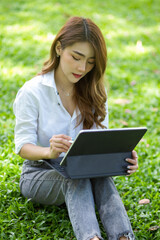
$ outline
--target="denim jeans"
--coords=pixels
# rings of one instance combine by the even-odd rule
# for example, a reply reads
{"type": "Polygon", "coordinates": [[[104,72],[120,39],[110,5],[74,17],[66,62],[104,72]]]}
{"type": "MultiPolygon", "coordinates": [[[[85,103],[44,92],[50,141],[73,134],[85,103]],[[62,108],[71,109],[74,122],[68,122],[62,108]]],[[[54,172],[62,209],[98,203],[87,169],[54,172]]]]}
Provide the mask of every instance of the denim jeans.
{"type": "Polygon", "coordinates": [[[135,239],[126,211],[112,179],[111,177],[104,178],[83,179],[73,180],[64,178],[55,170],[48,167],[44,161],[33,161],[25,160],[23,166],[20,182],[20,188],[23,195],[35,202],[47,205],[60,205],[65,202],[67,207],[70,220],[77,240],[89,240],[96,236],[102,239],[98,222],[95,210],[95,204],[97,208],[105,231],[109,240],[118,240],[121,236],[125,236],[129,239],[135,239]]]}

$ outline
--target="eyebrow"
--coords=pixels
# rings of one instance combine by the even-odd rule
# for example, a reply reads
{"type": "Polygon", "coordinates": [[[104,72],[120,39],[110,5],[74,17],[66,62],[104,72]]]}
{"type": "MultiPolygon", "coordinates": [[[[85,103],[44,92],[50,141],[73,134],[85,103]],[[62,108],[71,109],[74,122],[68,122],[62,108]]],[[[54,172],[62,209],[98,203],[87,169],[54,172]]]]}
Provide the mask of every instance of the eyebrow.
{"type": "MultiPolygon", "coordinates": [[[[86,57],[85,55],[78,51],[74,50],[73,51],[73,52],[81,56],[86,57]]],[[[89,58],[95,59],[95,57],[91,57],[89,58]]]]}

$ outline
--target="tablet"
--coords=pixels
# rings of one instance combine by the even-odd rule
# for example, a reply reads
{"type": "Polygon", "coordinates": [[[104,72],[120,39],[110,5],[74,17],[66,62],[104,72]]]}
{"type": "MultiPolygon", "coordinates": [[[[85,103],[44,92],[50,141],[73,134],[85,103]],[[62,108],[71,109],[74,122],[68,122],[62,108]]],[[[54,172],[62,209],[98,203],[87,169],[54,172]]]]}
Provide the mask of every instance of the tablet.
{"type": "Polygon", "coordinates": [[[99,129],[81,130],[77,136],[69,149],[64,157],[60,163],[61,166],[66,165],[66,161],[68,157],[76,156],[89,155],[111,154],[120,153],[130,152],[134,149],[145,133],[146,133],[147,129],[146,127],[139,127],[137,128],[129,128],[107,129],[99,129]]]}

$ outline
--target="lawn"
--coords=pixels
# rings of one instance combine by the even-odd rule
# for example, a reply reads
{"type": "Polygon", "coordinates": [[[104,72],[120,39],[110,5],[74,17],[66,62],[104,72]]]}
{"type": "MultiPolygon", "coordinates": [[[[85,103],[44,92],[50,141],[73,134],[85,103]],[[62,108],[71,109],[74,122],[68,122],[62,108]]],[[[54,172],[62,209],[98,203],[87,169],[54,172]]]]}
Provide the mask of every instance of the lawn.
{"type": "MultiPolygon", "coordinates": [[[[160,172],[160,59],[159,41],[160,37],[160,23],[159,19],[160,7],[159,0],[135,0],[131,1],[123,0],[87,0],[83,3],[79,0],[57,0],[0,0],[0,7],[0,239],[23,240],[27,239],[46,240],[50,239],[59,240],[75,240],[75,239],[65,206],[59,207],[52,206],[48,207],[32,203],[23,198],[19,189],[19,179],[23,160],[14,153],[14,128],[15,120],[12,107],[18,89],[41,69],[43,62],[48,58],[48,54],[52,40],[59,29],[69,17],[75,15],[88,17],[95,21],[104,34],[108,50],[108,66],[106,72],[106,85],[108,93],[110,128],[117,128],[146,126],[149,130],[136,148],[139,156],[139,170],[132,177],[113,177],[126,208],[137,239],[142,240],[160,240],[160,184],[159,180],[160,172]],[[149,199],[151,203],[144,205],[138,204],[140,199],[149,199]]],[[[101,225],[103,238],[106,238],[101,225]]]]}

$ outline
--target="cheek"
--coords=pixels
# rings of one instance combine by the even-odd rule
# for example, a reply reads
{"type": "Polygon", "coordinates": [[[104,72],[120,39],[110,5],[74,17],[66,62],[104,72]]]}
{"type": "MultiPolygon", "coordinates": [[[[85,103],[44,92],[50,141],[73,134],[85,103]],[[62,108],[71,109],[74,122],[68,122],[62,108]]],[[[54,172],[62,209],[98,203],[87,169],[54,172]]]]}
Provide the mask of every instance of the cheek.
{"type": "Polygon", "coordinates": [[[62,69],[64,69],[62,70],[66,72],[67,70],[67,72],[71,70],[70,69],[74,67],[74,63],[70,56],[66,55],[62,55],[64,56],[61,56],[60,63],[62,69]]]}
{"type": "Polygon", "coordinates": [[[63,56],[63,61],[64,63],[72,66],[74,63],[72,56],[66,54],[66,55],[63,56]]]}
{"type": "Polygon", "coordinates": [[[94,67],[95,66],[88,66],[87,69],[87,73],[91,71],[94,67]]]}

